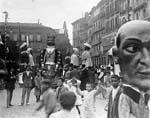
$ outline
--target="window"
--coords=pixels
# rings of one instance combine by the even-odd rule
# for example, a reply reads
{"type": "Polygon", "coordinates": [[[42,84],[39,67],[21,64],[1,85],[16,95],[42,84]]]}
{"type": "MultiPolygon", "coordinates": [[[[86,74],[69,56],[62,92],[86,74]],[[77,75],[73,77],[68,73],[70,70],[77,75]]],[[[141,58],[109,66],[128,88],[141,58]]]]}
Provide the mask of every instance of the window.
{"type": "Polygon", "coordinates": [[[143,9],[143,18],[146,18],[146,9],[143,9]]]}
{"type": "Polygon", "coordinates": [[[17,41],[17,36],[18,38],[17,34],[13,34],[13,40],[16,41],[17,41]]]}
{"type": "Polygon", "coordinates": [[[21,41],[26,41],[26,38],[24,34],[21,34],[21,41]]]}
{"type": "Polygon", "coordinates": [[[118,12],[119,10],[119,0],[116,0],[115,3],[115,11],[118,12]]]}
{"type": "Polygon", "coordinates": [[[33,41],[33,35],[31,33],[29,36],[29,41],[33,41]]]}
{"type": "Polygon", "coordinates": [[[136,20],[140,19],[139,18],[139,14],[137,12],[136,14],[136,20]]]}
{"type": "Polygon", "coordinates": [[[112,22],[112,31],[114,28],[114,17],[111,22],[112,22]]]}
{"type": "Polygon", "coordinates": [[[37,41],[40,42],[41,40],[41,35],[39,33],[37,36],[37,41]]]}
{"type": "Polygon", "coordinates": [[[106,32],[110,31],[109,30],[109,21],[106,21],[106,32]]]}
{"type": "Polygon", "coordinates": [[[115,18],[115,27],[118,28],[119,28],[119,18],[118,14],[115,18]]]}
{"type": "Polygon", "coordinates": [[[110,14],[113,15],[114,9],[114,4],[113,1],[110,5],[110,9],[108,10],[110,10],[110,14]]]}
{"type": "Polygon", "coordinates": [[[106,9],[106,17],[110,16],[109,15],[109,6],[107,6],[106,9]]]}

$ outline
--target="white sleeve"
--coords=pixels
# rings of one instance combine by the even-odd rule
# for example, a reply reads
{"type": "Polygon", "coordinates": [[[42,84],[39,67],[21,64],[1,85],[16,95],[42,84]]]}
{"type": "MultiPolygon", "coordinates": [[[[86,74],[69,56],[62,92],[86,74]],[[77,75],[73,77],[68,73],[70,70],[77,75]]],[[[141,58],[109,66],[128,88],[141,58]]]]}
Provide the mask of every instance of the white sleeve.
{"type": "Polygon", "coordinates": [[[49,118],[56,118],[54,114],[51,114],[49,118]]]}

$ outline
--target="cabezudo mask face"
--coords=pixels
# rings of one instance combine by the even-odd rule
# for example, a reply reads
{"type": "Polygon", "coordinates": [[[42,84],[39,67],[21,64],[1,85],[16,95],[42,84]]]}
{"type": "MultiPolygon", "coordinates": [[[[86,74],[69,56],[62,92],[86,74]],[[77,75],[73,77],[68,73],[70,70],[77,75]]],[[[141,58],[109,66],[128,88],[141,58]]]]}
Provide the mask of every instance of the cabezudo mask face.
{"type": "Polygon", "coordinates": [[[54,46],[55,44],[55,38],[53,37],[48,37],[47,41],[47,45],[50,46],[54,46]]]}
{"type": "Polygon", "coordinates": [[[150,88],[150,23],[146,21],[131,21],[131,22],[124,25],[118,32],[118,33],[120,36],[120,45],[118,49],[119,49],[119,62],[121,69],[124,78],[128,84],[133,85],[139,88],[146,88],[146,89],[150,88]]]}

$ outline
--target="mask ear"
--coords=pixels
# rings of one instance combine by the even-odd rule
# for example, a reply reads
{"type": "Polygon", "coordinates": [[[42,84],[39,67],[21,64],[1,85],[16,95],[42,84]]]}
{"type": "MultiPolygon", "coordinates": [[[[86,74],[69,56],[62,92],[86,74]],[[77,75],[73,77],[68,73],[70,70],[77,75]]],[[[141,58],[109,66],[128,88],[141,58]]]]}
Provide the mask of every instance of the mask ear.
{"type": "Polygon", "coordinates": [[[115,46],[112,50],[112,52],[114,59],[115,64],[118,64],[119,62],[119,57],[118,48],[116,47],[115,46]]]}

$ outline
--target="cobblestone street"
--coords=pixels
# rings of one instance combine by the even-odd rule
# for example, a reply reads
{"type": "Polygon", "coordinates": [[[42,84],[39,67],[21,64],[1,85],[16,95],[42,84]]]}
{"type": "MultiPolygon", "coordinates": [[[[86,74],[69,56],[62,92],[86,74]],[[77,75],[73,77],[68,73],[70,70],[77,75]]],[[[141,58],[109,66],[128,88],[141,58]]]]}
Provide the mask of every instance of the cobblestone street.
{"type": "MultiPolygon", "coordinates": [[[[0,92],[0,118],[11,118],[9,117],[14,118],[45,118],[44,110],[43,109],[36,114],[34,115],[32,115],[35,107],[36,107],[37,104],[35,102],[34,90],[32,90],[30,98],[30,105],[19,106],[21,101],[21,95],[22,89],[20,88],[16,88],[14,92],[14,97],[13,95],[12,104],[15,105],[9,108],[6,108],[6,92],[5,90],[1,91],[0,92]]],[[[100,99],[100,98],[98,95],[96,102],[96,114],[97,116],[102,118],[106,118],[106,111],[104,111],[104,107],[106,103],[106,100],[100,99]]],[[[74,108],[72,112],[76,113],[76,108],[75,110],[74,108]]]]}

